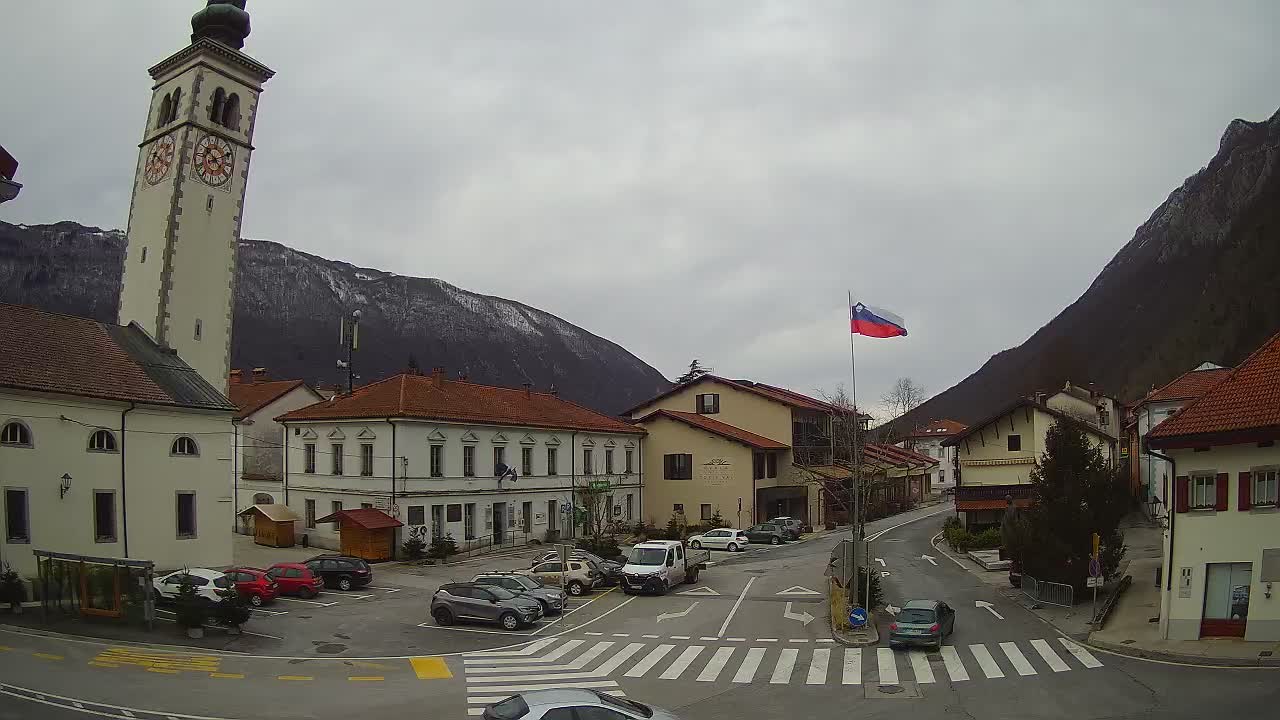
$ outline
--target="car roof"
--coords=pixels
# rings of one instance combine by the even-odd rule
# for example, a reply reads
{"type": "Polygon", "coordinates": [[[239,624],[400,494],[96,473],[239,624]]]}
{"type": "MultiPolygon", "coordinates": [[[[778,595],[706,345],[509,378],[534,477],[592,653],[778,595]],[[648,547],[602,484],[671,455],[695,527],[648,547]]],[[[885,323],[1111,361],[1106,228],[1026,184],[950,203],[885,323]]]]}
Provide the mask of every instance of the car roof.
{"type": "Polygon", "coordinates": [[[272,565],[272,567],[290,568],[297,569],[308,569],[304,563],[294,562],[277,562],[272,565]]]}
{"type": "Polygon", "coordinates": [[[223,571],[213,570],[205,568],[188,568],[184,571],[179,571],[191,575],[208,578],[215,578],[222,577],[226,573],[223,571]]]}
{"type": "Polygon", "coordinates": [[[910,600],[901,607],[904,609],[935,609],[940,602],[936,600],[910,600]]]}
{"type": "Polygon", "coordinates": [[[519,694],[528,706],[575,704],[580,705],[586,704],[595,705],[602,704],[600,698],[594,693],[586,689],[568,688],[528,691],[519,694]]]}

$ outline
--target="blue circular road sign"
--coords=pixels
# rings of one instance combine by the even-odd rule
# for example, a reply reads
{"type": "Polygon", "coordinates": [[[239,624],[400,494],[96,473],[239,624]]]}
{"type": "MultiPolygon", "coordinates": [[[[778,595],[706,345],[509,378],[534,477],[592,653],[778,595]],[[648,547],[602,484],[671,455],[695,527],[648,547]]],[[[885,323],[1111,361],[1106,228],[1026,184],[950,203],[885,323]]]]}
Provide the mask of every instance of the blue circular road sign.
{"type": "Polygon", "coordinates": [[[866,609],[859,607],[855,607],[850,611],[849,618],[850,626],[857,628],[865,626],[868,618],[866,609]]]}

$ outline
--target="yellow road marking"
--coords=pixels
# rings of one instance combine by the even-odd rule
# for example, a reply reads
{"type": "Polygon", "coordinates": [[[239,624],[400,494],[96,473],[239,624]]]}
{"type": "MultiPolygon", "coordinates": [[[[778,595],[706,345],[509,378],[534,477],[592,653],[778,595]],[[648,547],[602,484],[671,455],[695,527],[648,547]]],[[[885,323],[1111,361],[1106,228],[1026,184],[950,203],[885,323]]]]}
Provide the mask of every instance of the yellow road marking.
{"type": "Polygon", "coordinates": [[[351,664],[356,667],[384,670],[389,670],[394,669],[394,666],[379,663],[363,661],[353,661],[351,664]]]}
{"type": "Polygon", "coordinates": [[[415,657],[410,659],[410,662],[416,674],[418,679],[446,679],[454,677],[442,657],[415,657]]]}
{"type": "Polygon", "coordinates": [[[12,648],[8,646],[0,646],[0,652],[6,652],[12,650],[12,648]]]}
{"type": "Polygon", "coordinates": [[[60,661],[65,659],[64,656],[40,652],[36,652],[32,654],[39,658],[49,660],[55,660],[60,661]]]}
{"type": "Polygon", "coordinates": [[[149,667],[145,670],[149,672],[168,674],[178,674],[180,671],[176,670],[164,668],[153,667],[149,667]]]}
{"type": "Polygon", "coordinates": [[[212,678],[237,679],[243,679],[245,674],[237,673],[230,673],[212,672],[208,675],[212,678]]]}
{"type": "Polygon", "coordinates": [[[94,661],[90,661],[89,665],[97,667],[110,668],[118,668],[119,665],[111,663],[107,663],[94,661]]]}
{"type": "Polygon", "coordinates": [[[348,679],[350,681],[381,681],[385,680],[385,677],[381,676],[349,676],[348,679]]]}
{"type": "Polygon", "coordinates": [[[314,679],[314,677],[308,676],[303,676],[284,675],[276,677],[278,680],[287,681],[309,681],[314,679]]]}

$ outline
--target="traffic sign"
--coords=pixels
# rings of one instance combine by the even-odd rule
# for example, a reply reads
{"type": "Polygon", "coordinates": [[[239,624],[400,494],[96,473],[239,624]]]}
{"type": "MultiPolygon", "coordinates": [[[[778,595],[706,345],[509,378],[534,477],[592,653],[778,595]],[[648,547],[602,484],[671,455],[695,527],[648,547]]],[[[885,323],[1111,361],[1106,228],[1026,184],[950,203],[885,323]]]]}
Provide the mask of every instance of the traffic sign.
{"type": "Polygon", "coordinates": [[[868,617],[866,609],[859,607],[855,607],[850,611],[849,620],[851,627],[858,628],[864,627],[867,623],[868,617]]]}
{"type": "Polygon", "coordinates": [[[609,480],[593,480],[588,482],[588,488],[591,490],[606,490],[610,487],[609,480]]]}
{"type": "Polygon", "coordinates": [[[1099,578],[1102,574],[1099,559],[1095,557],[1090,560],[1089,569],[1088,571],[1091,578],[1099,578]]]}
{"type": "Polygon", "coordinates": [[[1097,588],[1103,586],[1103,578],[1098,576],[1095,576],[1087,578],[1086,587],[1097,588]]]}

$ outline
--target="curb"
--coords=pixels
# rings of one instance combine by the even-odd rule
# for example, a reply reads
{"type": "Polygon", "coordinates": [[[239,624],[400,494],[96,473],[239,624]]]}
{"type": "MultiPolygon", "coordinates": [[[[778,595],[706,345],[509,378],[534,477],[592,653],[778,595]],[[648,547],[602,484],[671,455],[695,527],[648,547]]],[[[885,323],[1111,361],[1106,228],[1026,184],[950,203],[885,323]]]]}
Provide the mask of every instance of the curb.
{"type": "Polygon", "coordinates": [[[1199,667],[1212,666],[1227,668],[1257,668],[1280,669],[1280,657],[1247,659],[1243,658],[1219,658],[1144,649],[1105,641],[1087,640],[1086,644],[1091,647],[1120,655],[1142,659],[1155,660],[1173,664],[1197,666],[1199,667]]]}
{"type": "Polygon", "coordinates": [[[829,623],[832,636],[839,643],[848,647],[865,647],[879,645],[879,633],[876,623],[876,615],[874,611],[869,613],[866,627],[863,631],[844,633],[838,631],[829,616],[829,623]]]}

